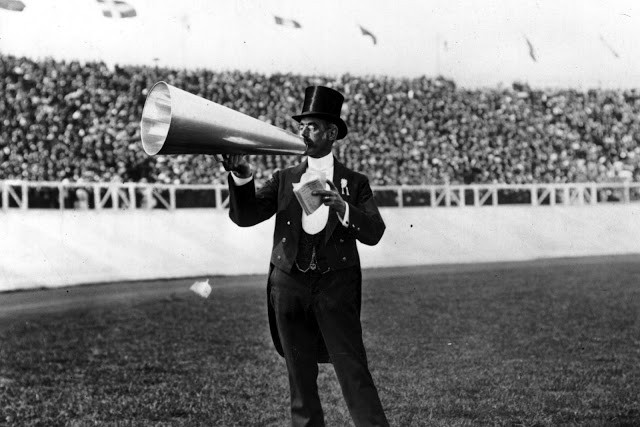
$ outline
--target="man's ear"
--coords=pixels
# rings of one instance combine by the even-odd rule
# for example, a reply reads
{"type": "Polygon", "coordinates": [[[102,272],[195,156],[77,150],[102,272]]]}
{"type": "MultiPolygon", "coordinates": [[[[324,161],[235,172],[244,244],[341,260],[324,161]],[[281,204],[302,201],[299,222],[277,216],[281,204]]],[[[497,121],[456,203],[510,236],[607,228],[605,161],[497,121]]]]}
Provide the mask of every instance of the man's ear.
{"type": "Polygon", "coordinates": [[[329,133],[330,137],[333,141],[337,140],[338,130],[338,126],[332,123],[330,124],[329,133]]]}

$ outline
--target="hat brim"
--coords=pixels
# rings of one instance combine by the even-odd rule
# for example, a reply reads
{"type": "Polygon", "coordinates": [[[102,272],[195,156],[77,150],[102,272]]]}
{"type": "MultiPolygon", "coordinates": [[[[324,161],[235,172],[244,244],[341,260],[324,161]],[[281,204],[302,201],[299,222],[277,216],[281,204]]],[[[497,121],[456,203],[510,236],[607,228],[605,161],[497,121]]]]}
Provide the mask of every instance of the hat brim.
{"type": "Polygon", "coordinates": [[[348,129],[346,123],[340,118],[330,114],[319,112],[307,112],[302,114],[293,116],[291,117],[299,123],[303,117],[317,117],[328,121],[334,124],[338,127],[338,131],[337,140],[343,139],[348,133],[348,129]]]}

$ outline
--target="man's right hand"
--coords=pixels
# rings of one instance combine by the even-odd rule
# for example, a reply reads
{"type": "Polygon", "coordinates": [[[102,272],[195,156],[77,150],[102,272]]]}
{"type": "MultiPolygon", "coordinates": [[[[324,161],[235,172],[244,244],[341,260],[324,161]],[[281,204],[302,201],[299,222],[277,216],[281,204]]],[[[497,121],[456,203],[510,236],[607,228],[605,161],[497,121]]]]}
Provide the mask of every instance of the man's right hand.
{"type": "Polygon", "coordinates": [[[222,155],[222,162],[223,166],[226,171],[233,172],[236,177],[241,178],[249,178],[251,175],[251,166],[246,160],[244,155],[236,154],[229,154],[225,155],[222,155]]]}

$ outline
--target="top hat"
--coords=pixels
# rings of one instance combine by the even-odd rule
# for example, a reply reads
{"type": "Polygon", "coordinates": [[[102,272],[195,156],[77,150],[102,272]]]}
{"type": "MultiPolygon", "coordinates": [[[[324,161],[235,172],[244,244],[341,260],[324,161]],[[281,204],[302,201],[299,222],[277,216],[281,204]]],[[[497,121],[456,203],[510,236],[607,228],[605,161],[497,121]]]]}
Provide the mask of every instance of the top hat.
{"type": "Polygon", "coordinates": [[[338,128],[338,132],[337,139],[341,139],[345,137],[348,131],[347,126],[340,116],[341,111],[344,98],[342,94],[335,90],[324,86],[308,86],[305,91],[305,97],[301,114],[291,117],[299,123],[303,117],[316,117],[321,118],[335,124],[338,128]]]}

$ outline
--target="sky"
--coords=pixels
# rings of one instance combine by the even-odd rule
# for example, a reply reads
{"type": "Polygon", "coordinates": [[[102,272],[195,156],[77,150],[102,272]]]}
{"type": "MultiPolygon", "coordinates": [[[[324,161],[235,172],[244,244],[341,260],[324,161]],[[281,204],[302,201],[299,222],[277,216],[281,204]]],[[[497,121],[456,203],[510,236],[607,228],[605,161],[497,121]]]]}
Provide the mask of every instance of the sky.
{"type": "Polygon", "coordinates": [[[322,2],[305,0],[124,0],[136,10],[136,18],[105,18],[102,13],[103,6],[95,0],[22,0],[26,7],[22,12],[0,10],[0,52],[37,58],[49,56],[59,59],[101,60],[111,64],[156,64],[182,68],[241,69],[268,73],[279,72],[331,75],[383,75],[408,77],[444,75],[464,87],[507,85],[517,81],[536,87],[618,87],[631,88],[640,86],[640,2],[627,0],[602,1],[590,0],[326,0],[322,2]],[[274,15],[298,22],[302,28],[275,25],[274,15]],[[376,42],[361,33],[362,26],[376,37],[376,42]]]}

